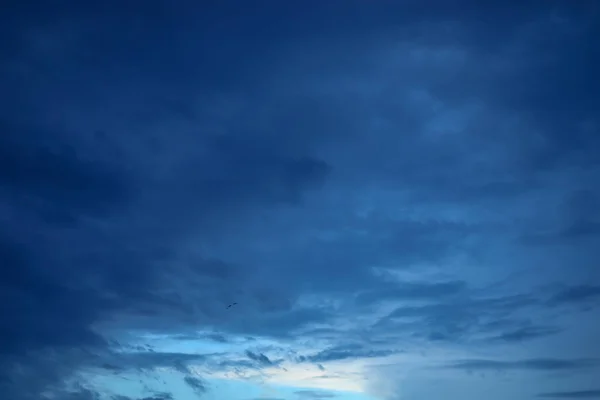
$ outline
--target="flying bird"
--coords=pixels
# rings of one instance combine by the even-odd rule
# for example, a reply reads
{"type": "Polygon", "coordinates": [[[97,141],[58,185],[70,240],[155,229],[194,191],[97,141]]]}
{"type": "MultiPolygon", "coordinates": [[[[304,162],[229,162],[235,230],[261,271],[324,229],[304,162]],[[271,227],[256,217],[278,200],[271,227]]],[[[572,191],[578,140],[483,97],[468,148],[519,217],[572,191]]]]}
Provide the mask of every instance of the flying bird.
{"type": "Polygon", "coordinates": [[[228,309],[238,304],[235,302],[233,303],[228,305],[227,308],[228,309]]]}

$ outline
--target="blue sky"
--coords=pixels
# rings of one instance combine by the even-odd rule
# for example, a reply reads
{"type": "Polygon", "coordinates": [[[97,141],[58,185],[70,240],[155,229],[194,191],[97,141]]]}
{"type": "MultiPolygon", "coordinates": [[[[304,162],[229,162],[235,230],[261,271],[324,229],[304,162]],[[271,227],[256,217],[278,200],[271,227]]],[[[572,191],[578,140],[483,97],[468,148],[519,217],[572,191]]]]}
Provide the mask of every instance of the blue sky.
{"type": "Polygon", "coordinates": [[[593,1],[325,1],[109,2],[8,2],[1,16],[0,105],[0,390],[8,400],[276,400],[591,399],[600,398],[600,322],[596,317],[600,300],[600,154],[599,5],[593,1]]]}

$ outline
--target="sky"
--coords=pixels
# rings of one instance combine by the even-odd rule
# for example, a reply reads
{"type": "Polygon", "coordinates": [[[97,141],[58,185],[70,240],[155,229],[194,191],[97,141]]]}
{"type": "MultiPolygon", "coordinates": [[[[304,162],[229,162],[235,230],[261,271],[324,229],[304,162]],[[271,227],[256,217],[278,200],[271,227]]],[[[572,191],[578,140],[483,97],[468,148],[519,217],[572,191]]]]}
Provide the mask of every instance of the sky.
{"type": "Polygon", "coordinates": [[[356,0],[288,1],[27,1],[7,1],[0,18],[0,235],[0,391],[6,400],[467,400],[600,399],[600,333],[600,186],[600,127],[600,3],[593,1],[356,0]]]}

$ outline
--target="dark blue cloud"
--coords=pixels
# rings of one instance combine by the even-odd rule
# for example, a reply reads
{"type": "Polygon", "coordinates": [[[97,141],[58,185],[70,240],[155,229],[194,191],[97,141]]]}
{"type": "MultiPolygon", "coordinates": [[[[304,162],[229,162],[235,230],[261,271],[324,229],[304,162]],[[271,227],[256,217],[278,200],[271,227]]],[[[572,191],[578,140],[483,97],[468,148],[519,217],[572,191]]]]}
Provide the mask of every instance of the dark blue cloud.
{"type": "Polygon", "coordinates": [[[559,304],[580,303],[589,301],[593,301],[600,297],[600,286],[592,285],[579,285],[565,288],[558,293],[554,295],[551,301],[554,304],[559,304]]]}
{"type": "MultiPolygon", "coordinates": [[[[164,263],[174,263],[174,248],[199,222],[207,230],[251,204],[287,204],[300,202],[303,191],[320,182],[328,169],[327,164],[309,154],[286,149],[282,138],[255,135],[250,139],[238,128],[225,135],[206,134],[201,131],[163,136],[152,133],[144,134],[141,147],[137,147],[135,132],[91,134],[102,126],[82,124],[88,132],[66,133],[51,125],[44,117],[46,111],[12,115],[10,108],[4,108],[1,115],[3,135],[0,141],[0,183],[3,225],[0,232],[2,292],[6,309],[0,325],[1,370],[9,376],[3,384],[8,392],[28,397],[12,370],[25,360],[34,366],[36,356],[27,354],[50,352],[56,363],[71,365],[63,358],[73,349],[104,351],[111,346],[91,325],[112,315],[135,316],[145,325],[154,318],[167,317],[161,327],[177,320],[177,328],[196,312],[213,319],[219,304],[218,295],[224,303],[233,297],[232,281],[241,277],[238,268],[216,260],[196,260],[187,277],[200,287],[219,282],[218,293],[196,311],[189,307],[191,300],[164,284],[164,277],[177,276],[177,272],[164,269],[164,263]],[[151,168],[161,168],[170,156],[174,163],[162,177],[151,168]]],[[[58,84],[52,74],[75,69],[92,77],[101,66],[86,64],[83,60],[51,58],[40,62],[45,64],[38,77],[50,86],[58,84]]],[[[58,112],[60,101],[74,102],[78,87],[62,87],[60,100],[46,104],[48,113],[58,112]]],[[[92,46],[103,48],[103,43],[94,43],[93,31],[91,38],[81,37],[82,43],[61,42],[69,38],[58,38],[60,50],[75,51],[89,39],[92,46]]],[[[81,16],[75,12],[65,17],[66,29],[78,30],[81,16]]],[[[125,61],[130,67],[144,65],[146,60],[133,55],[125,61]]],[[[27,101],[41,101],[43,90],[38,90],[27,101]]],[[[161,118],[174,119],[173,110],[166,109],[161,118]]],[[[101,39],[118,43],[121,33],[101,39]]],[[[11,63],[2,64],[3,71],[10,73],[11,63]]],[[[98,27],[103,24],[100,16],[94,20],[98,27]]],[[[31,390],[37,390],[36,382],[29,382],[31,390]]],[[[34,51],[22,45],[20,52],[34,51]]],[[[93,57],[103,58],[101,52],[92,53],[93,57]]],[[[94,85],[87,81],[88,90],[94,85]]]]}
{"type": "Polygon", "coordinates": [[[562,329],[550,327],[545,327],[525,326],[518,329],[507,331],[497,336],[497,339],[508,342],[521,342],[559,333],[562,329]]]}
{"type": "MultiPolygon", "coordinates": [[[[69,1],[58,4],[10,2],[0,17],[0,84],[3,94],[0,104],[0,390],[11,400],[31,400],[51,391],[68,399],[97,399],[101,393],[85,385],[72,389],[69,379],[90,372],[115,375],[171,369],[182,375],[181,384],[201,394],[214,387],[193,366],[214,372],[277,369],[294,356],[331,371],[328,363],[383,358],[433,348],[459,350],[465,354],[500,351],[518,361],[468,360],[449,365],[454,370],[591,371],[597,364],[580,359],[598,328],[576,306],[595,307],[598,299],[599,167],[597,9],[590,3],[435,1],[427,4],[416,2],[311,1],[299,5],[263,0],[251,5],[228,1],[212,5],[150,1],[134,10],[112,0],[98,5],[69,1]],[[154,335],[184,344],[192,341],[229,350],[177,352],[144,345],[154,335]],[[244,351],[247,338],[300,349],[277,354],[273,348],[244,351]],[[524,340],[532,347],[515,349],[524,340]]],[[[331,394],[305,390],[295,395],[322,399],[331,394]]],[[[144,400],[174,399],[170,391],[144,400]]]]}
{"type": "Polygon", "coordinates": [[[35,126],[14,126],[6,125],[1,127],[3,133],[0,145],[0,179],[3,195],[13,197],[14,201],[24,202],[37,211],[42,218],[49,218],[50,222],[67,221],[82,216],[98,214],[127,203],[131,191],[135,190],[125,174],[115,165],[79,155],[75,149],[67,143],[61,142],[59,137],[51,131],[38,130],[35,126]]]}

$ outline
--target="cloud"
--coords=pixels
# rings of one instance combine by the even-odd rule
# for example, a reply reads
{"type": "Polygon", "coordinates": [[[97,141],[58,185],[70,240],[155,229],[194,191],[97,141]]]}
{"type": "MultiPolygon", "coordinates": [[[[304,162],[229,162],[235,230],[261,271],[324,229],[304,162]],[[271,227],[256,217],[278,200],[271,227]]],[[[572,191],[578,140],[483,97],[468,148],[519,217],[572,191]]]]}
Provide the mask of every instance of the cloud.
{"type": "Polygon", "coordinates": [[[383,357],[396,353],[392,350],[382,350],[368,349],[361,345],[353,344],[355,345],[342,345],[330,348],[313,355],[305,356],[301,356],[300,361],[307,360],[314,363],[324,363],[332,361],[337,361],[349,359],[383,357]]]}
{"type": "Polygon", "coordinates": [[[301,391],[296,391],[295,394],[301,398],[312,399],[325,399],[337,397],[336,396],[335,394],[323,391],[313,390],[299,390],[301,391]]]}
{"type": "Polygon", "coordinates": [[[154,395],[147,397],[146,397],[135,399],[128,396],[116,395],[118,396],[113,396],[111,400],[173,400],[173,396],[169,393],[155,393],[154,395]]]}
{"type": "Polygon", "coordinates": [[[246,353],[247,357],[252,360],[257,362],[259,365],[266,366],[272,366],[274,363],[265,355],[261,353],[255,353],[251,351],[247,350],[246,353]]]}
{"type": "Polygon", "coordinates": [[[98,356],[98,362],[94,366],[114,371],[135,371],[152,370],[158,368],[172,368],[187,374],[188,366],[195,365],[204,364],[221,355],[217,354],[172,353],[151,351],[130,351],[122,352],[120,351],[98,356]]]}
{"type": "MultiPolygon", "coordinates": [[[[72,391],[68,391],[61,394],[61,399],[68,400],[101,400],[106,398],[99,393],[89,389],[81,388],[80,390],[72,391]]],[[[108,397],[111,400],[173,400],[173,396],[169,393],[154,393],[153,395],[144,397],[137,397],[135,398],[127,396],[121,395],[116,395],[108,397]]]]}
{"type": "MultiPolygon", "coordinates": [[[[280,310],[273,310],[270,312],[262,312],[262,310],[254,310],[253,314],[241,315],[235,319],[225,323],[230,332],[238,333],[243,332],[248,334],[265,335],[276,337],[286,337],[291,335],[295,332],[310,326],[327,322],[333,317],[331,308],[319,306],[297,306],[292,309],[280,310]]],[[[273,295],[271,301],[277,301],[279,296],[273,295]]]]}
{"type": "Polygon", "coordinates": [[[579,285],[565,288],[559,292],[550,300],[552,304],[556,305],[565,304],[581,303],[589,301],[593,301],[599,297],[600,297],[600,286],[594,285],[579,285]]]}
{"type": "Polygon", "coordinates": [[[497,336],[496,339],[503,341],[510,342],[521,342],[526,340],[530,340],[559,333],[562,329],[550,327],[546,327],[524,326],[526,327],[519,328],[515,330],[505,332],[497,336]]]}
{"type": "Polygon", "coordinates": [[[441,282],[437,283],[423,282],[404,282],[393,284],[389,284],[389,288],[382,287],[376,290],[372,290],[359,294],[356,299],[357,303],[366,305],[385,300],[434,300],[459,294],[463,292],[465,288],[465,282],[460,282],[441,282]]]}
{"type": "MultiPolygon", "coordinates": [[[[299,350],[305,361],[360,366],[368,359],[398,354],[399,342],[411,358],[421,351],[456,351],[465,356],[453,369],[562,370],[584,368],[584,362],[542,357],[585,353],[586,337],[595,337],[595,325],[579,314],[555,316],[538,289],[559,281],[566,286],[549,301],[554,305],[591,303],[597,299],[598,182],[597,55],[592,50],[599,30],[586,6],[493,2],[478,6],[362,3],[339,9],[328,4],[312,4],[300,12],[294,6],[266,1],[254,6],[237,5],[187,6],[168,10],[151,0],[142,16],[111,0],[101,6],[71,2],[63,8],[15,6],[1,18],[0,29],[11,40],[0,45],[0,83],[5,94],[0,102],[0,338],[0,392],[15,400],[98,397],[102,388],[69,391],[69,383],[97,372],[123,376],[130,371],[173,370],[182,376],[182,384],[203,393],[213,386],[189,370],[199,364],[207,374],[284,365],[270,350],[243,351],[246,338],[299,350]],[[528,340],[524,361],[469,360],[482,349],[492,354],[528,340]]],[[[168,392],[154,399],[175,397],[168,392]]]]}
{"type": "Polygon", "coordinates": [[[443,301],[438,300],[422,305],[406,305],[398,307],[394,310],[378,320],[373,326],[374,331],[386,332],[394,330],[404,332],[408,336],[419,337],[431,341],[444,341],[459,342],[465,340],[482,339],[490,334],[500,337],[507,341],[517,339],[523,340],[554,333],[550,330],[545,330],[541,327],[532,326],[526,321],[521,321],[518,316],[537,304],[538,300],[528,295],[515,295],[496,297],[475,297],[465,289],[460,297],[443,301]],[[515,331],[509,332],[504,331],[508,327],[515,327],[515,331]]]}
{"type": "Polygon", "coordinates": [[[546,359],[531,359],[515,361],[476,360],[465,360],[452,363],[446,366],[445,368],[475,371],[493,370],[500,371],[520,370],[539,371],[567,371],[587,369],[592,368],[598,365],[597,360],[591,359],[578,359],[574,360],[562,359],[554,359],[548,358],[546,359]]]}
{"type": "MultiPolygon", "coordinates": [[[[70,391],[63,394],[64,398],[67,400],[96,400],[100,399],[100,395],[92,390],[81,388],[80,390],[74,391],[70,391]]],[[[121,400],[120,398],[115,400],[121,400]]],[[[127,398],[123,400],[128,400],[127,398]]]]}
{"type": "Polygon", "coordinates": [[[153,395],[155,396],[145,397],[140,400],[172,400],[173,398],[172,394],[164,393],[163,394],[153,395]]]}
{"type": "Polygon", "coordinates": [[[591,399],[600,398],[600,390],[582,390],[578,391],[564,391],[554,392],[540,393],[537,397],[543,398],[576,399],[591,399]]]}
{"type": "Polygon", "coordinates": [[[117,166],[81,157],[69,143],[53,143],[47,137],[53,133],[34,127],[11,125],[5,125],[0,128],[7,133],[0,140],[1,153],[0,176],[4,194],[16,200],[25,197],[30,197],[30,207],[35,209],[41,219],[59,223],[68,223],[81,216],[102,214],[109,211],[112,207],[126,204],[129,198],[130,190],[126,177],[121,174],[117,166]]]}
{"type": "Polygon", "coordinates": [[[199,378],[195,377],[187,376],[184,378],[184,382],[190,387],[199,395],[204,394],[207,390],[205,383],[199,378]]]}
{"type": "Polygon", "coordinates": [[[267,397],[261,397],[252,399],[253,400],[285,400],[281,398],[267,397]]]}
{"type": "MultiPolygon", "coordinates": [[[[70,368],[88,364],[91,353],[104,354],[113,347],[100,330],[114,330],[124,326],[161,331],[180,331],[199,322],[210,324],[223,320],[219,310],[242,286],[242,271],[224,262],[197,257],[181,259],[180,242],[199,233],[195,224],[203,220],[205,233],[218,213],[224,218],[242,209],[244,204],[292,204],[300,200],[302,192],[322,179],[328,168],[325,163],[308,155],[284,154],[276,141],[248,142],[239,137],[179,135],[183,148],[162,137],[153,137],[164,145],[162,154],[138,148],[131,142],[119,150],[129,154],[129,164],[125,165],[102,153],[102,143],[93,137],[88,147],[80,139],[57,135],[37,127],[40,121],[19,126],[14,124],[3,127],[1,173],[3,227],[0,231],[0,255],[2,259],[2,291],[8,310],[0,325],[0,363],[9,378],[1,384],[9,397],[26,399],[51,382],[68,375],[70,368]],[[162,178],[146,166],[148,162],[177,154],[185,148],[196,149],[186,156],[181,152],[162,178]],[[65,367],[42,374],[32,372],[45,365],[44,356],[65,367]],[[15,368],[24,362],[33,369],[24,390],[25,376],[15,368]],[[134,152],[146,158],[136,164],[134,152]]],[[[108,139],[122,140],[111,134],[108,139]]],[[[290,320],[288,328],[297,322],[290,320]]]]}

